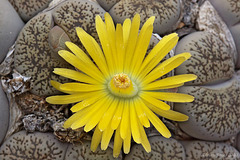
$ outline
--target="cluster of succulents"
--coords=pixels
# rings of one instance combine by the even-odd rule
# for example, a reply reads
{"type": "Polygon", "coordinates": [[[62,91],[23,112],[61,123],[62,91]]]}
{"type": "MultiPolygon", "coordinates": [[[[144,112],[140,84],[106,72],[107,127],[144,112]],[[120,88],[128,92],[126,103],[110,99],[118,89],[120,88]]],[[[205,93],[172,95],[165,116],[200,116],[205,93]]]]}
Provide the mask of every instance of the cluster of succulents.
{"type": "Polygon", "coordinates": [[[53,105],[46,102],[45,97],[61,93],[50,84],[51,79],[61,82],[69,82],[70,80],[54,74],[53,69],[58,67],[73,69],[73,67],[64,61],[58,54],[58,50],[67,49],[64,42],[71,41],[84,50],[75,30],[76,27],[81,27],[99,42],[95,25],[95,18],[98,14],[102,19],[107,11],[112,16],[114,23],[123,23],[126,18],[133,18],[136,13],[141,14],[141,22],[145,22],[150,16],[155,16],[154,31],[149,47],[148,52],[159,42],[159,35],[164,36],[175,31],[181,39],[177,45],[171,52],[177,55],[184,52],[189,52],[193,56],[175,70],[173,74],[194,74],[198,76],[196,80],[186,83],[184,87],[178,88],[178,92],[189,94],[196,98],[192,103],[172,103],[173,110],[189,115],[189,120],[185,122],[175,122],[162,118],[172,134],[172,138],[167,139],[161,136],[154,128],[150,127],[146,131],[152,150],[149,154],[141,146],[133,142],[129,154],[120,153],[119,159],[209,159],[240,159],[240,70],[240,9],[239,0],[197,0],[193,1],[177,0],[134,0],[130,1],[120,0],[33,0],[29,1],[23,0],[16,1],[12,0],[4,0],[0,6],[0,26],[1,30],[0,35],[0,73],[1,77],[0,96],[1,103],[0,108],[1,131],[0,136],[0,159],[94,159],[113,159],[113,142],[111,141],[108,150],[102,151],[99,147],[96,152],[91,152],[90,147],[91,133],[85,133],[82,128],[75,130],[62,128],[62,123],[71,116],[70,105],[53,105]]]}

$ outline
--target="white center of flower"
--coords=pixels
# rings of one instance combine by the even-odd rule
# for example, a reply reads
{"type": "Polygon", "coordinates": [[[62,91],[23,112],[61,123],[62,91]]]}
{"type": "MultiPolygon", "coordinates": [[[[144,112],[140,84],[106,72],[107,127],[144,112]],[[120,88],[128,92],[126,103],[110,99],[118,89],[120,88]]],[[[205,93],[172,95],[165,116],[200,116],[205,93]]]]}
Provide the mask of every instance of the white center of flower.
{"type": "Polygon", "coordinates": [[[131,97],[135,96],[138,92],[138,89],[136,85],[131,80],[128,76],[127,74],[121,73],[113,76],[112,80],[109,82],[108,87],[109,91],[114,95],[120,97],[131,97]]]}

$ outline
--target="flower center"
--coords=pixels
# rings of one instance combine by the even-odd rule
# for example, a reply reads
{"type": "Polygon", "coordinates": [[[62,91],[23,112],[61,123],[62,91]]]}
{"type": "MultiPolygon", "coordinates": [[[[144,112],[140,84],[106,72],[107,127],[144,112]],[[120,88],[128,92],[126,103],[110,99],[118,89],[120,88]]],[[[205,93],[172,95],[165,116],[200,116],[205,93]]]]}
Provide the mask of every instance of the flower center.
{"type": "Polygon", "coordinates": [[[112,80],[109,82],[108,87],[108,88],[113,95],[120,97],[132,97],[136,95],[138,91],[138,89],[136,85],[131,80],[128,76],[127,74],[121,73],[113,76],[112,80]]]}
{"type": "Polygon", "coordinates": [[[113,84],[114,84],[116,88],[125,89],[129,87],[130,87],[131,83],[131,81],[127,74],[121,73],[120,74],[116,74],[113,78],[112,81],[113,79],[113,84]]]}

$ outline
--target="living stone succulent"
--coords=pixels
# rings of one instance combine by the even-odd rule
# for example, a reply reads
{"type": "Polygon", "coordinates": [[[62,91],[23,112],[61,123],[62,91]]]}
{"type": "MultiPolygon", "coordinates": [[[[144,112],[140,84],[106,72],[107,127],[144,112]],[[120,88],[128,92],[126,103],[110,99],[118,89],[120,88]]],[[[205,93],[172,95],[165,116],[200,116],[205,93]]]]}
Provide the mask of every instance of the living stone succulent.
{"type": "Polygon", "coordinates": [[[167,34],[176,29],[179,23],[179,18],[180,20],[182,15],[181,5],[181,1],[179,0],[163,0],[159,1],[151,0],[133,0],[129,1],[121,0],[112,7],[109,12],[113,18],[115,22],[120,23],[122,23],[126,18],[133,17],[135,13],[139,13],[141,16],[141,21],[145,22],[147,18],[151,16],[155,16],[156,18],[154,25],[154,32],[155,32],[161,35],[167,34]]]}
{"type": "MultiPolygon", "coordinates": [[[[180,40],[173,53],[190,52],[193,56],[175,71],[175,74],[189,73],[198,74],[198,79],[191,83],[187,83],[186,87],[178,88],[178,92],[189,93],[195,97],[194,103],[182,104],[174,104],[174,109],[189,115],[189,120],[185,122],[173,123],[169,120],[170,129],[174,138],[166,139],[151,131],[147,133],[152,149],[152,153],[146,153],[140,145],[132,143],[131,152],[127,155],[121,153],[118,159],[158,159],[162,158],[169,159],[240,159],[239,151],[240,141],[240,128],[239,75],[237,71],[240,67],[240,5],[239,0],[194,0],[190,1],[180,0],[134,0],[130,1],[126,0],[33,0],[8,0],[12,6],[6,1],[1,2],[0,9],[0,28],[5,32],[0,32],[0,43],[1,49],[0,62],[4,59],[8,49],[13,43],[17,35],[14,57],[14,65],[9,60],[10,56],[1,65],[14,69],[21,74],[12,77],[13,70],[7,75],[1,72],[1,79],[4,89],[8,96],[9,104],[3,92],[0,92],[0,115],[2,131],[0,133],[0,159],[60,159],[113,159],[111,147],[104,151],[98,148],[96,153],[90,152],[90,141],[93,133],[85,133],[82,127],[78,130],[65,129],[61,126],[70,115],[69,106],[63,105],[59,106],[47,104],[44,97],[58,93],[50,84],[50,78],[64,82],[70,81],[52,73],[53,68],[58,67],[73,68],[64,62],[57,52],[63,49],[67,49],[64,43],[68,41],[76,43],[82,48],[82,43],[76,38],[75,27],[82,27],[99,42],[95,27],[95,16],[99,15],[104,19],[104,13],[109,12],[115,23],[121,23],[127,18],[132,18],[136,13],[140,13],[142,23],[151,16],[155,15],[154,32],[163,36],[169,33],[175,32],[179,33],[180,40]],[[238,151],[224,141],[232,139],[238,135],[233,143],[237,144],[238,151]],[[21,75],[25,78],[25,80],[15,79],[21,75]],[[34,133],[28,134],[20,130],[26,130],[34,133]],[[187,136],[179,136],[178,131],[187,136]],[[7,10],[2,14],[3,9],[7,10]],[[7,21],[11,17],[12,21],[7,21]],[[5,14],[10,16],[6,18],[5,14]],[[51,7],[47,8],[50,3],[51,7]]],[[[158,39],[153,35],[148,52],[158,43],[158,39]]]]}
{"type": "Polygon", "coordinates": [[[239,75],[235,75],[232,79],[226,82],[220,84],[208,86],[191,86],[179,88],[179,92],[180,91],[184,93],[189,93],[195,97],[197,97],[194,102],[187,104],[175,104],[175,110],[179,111],[186,114],[190,116],[189,121],[185,122],[179,124],[181,129],[185,132],[193,137],[200,139],[207,140],[216,141],[229,139],[230,137],[235,135],[239,132],[240,128],[240,96],[240,84],[239,75]]]}
{"type": "Polygon", "coordinates": [[[209,142],[203,141],[181,141],[181,142],[185,149],[186,155],[186,160],[197,160],[204,159],[223,160],[238,160],[240,157],[240,153],[233,147],[224,143],[209,142]]]}
{"type": "MultiPolygon", "coordinates": [[[[60,62],[59,59],[60,58],[52,57],[51,50],[48,41],[48,35],[50,31],[53,26],[53,21],[51,13],[47,11],[47,13],[40,14],[35,17],[28,22],[20,33],[17,40],[15,53],[14,58],[14,65],[17,71],[25,76],[31,77],[34,83],[33,82],[34,87],[31,91],[35,94],[40,95],[47,95],[57,93],[51,86],[49,82],[51,78],[52,79],[59,79],[56,75],[52,74],[49,71],[53,70],[53,67],[66,66],[68,65],[62,60],[60,62]]],[[[59,78],[62,80],[64,80],[63,78],[59,78]]]]}
{"type": "Polygon", "coordinates": [[[29,1],[21,0],[8,0],[13,6],[17,12],[18,12],[22,19],[26,22],[36,15],[38,13],[47,7],[48,5],[52,0],[27,0],[29,1]]]}
{"type": "Polygon", "coordinates": [[[64,160],[64,155],[68,145],[60,142],[50,133],[42,133],[36,132],[32,134],[27,134],[26,131],[22,131],[13,135],[1,146],[0,153],[0,159],[4,160],[13,159],[43,159],[50,160],[55,159],[64,160]]]}
{"type": "Polygon", "coordinates": [[[189,83],[194,84],[204,84],[217,82],[226,80],[232,77],[234,73],[234,62],[232,56],[228,51],[228,49],[224,43],[217,37],[211,33],[207,32],[203,32],[195,32],[186,36],[180,41],[175,50],[176,54],[184,52],[189,52],[193,55],[190,60],[182,65],[176,69],[176,74],[189,73],[193,73],[197,75],[198,79],[189,83]]]}
{"type": "Polygon", "coordinates": [[[132,151],[126,156],[125,160],[130,160],[134,159],[139,160],[154,159],[152,160],[163,159],[184,160],[185,158],[185,152],[183,147],[181,143],[180,143],[176,140],[171,138],[169,139],[164,138],[161,136],[154,136],[150,138],[149,139],[150,143],[152,147],[152,151],[149,153],[145,152],[143,148],[140,145],[136,144],[132,147],[132,151]]]}

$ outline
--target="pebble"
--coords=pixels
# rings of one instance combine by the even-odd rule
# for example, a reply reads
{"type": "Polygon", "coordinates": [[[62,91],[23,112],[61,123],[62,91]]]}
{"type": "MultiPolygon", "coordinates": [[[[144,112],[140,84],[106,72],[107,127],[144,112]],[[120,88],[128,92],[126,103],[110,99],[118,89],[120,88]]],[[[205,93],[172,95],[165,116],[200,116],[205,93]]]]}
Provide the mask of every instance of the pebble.
{"type": "Polygon", "coordinates": [[[195,80],[186,84],[190,85],[209,84],[223,82],[233,77],[235,65],[234,67],[234,59],[232,54],[228,52],[228,47],[216,36],[208,32],[199,31],[190,34],[181,39],[177,45],[175,51],[176,55],[185,52],[190,52],[192,56],[189,60],[185,62],[175,70],[176,75],[189,73],[197,75],[199,77],[195,80]]]}
{"type": "Polygon", "coordinates": [[[182,130],[189,135],[195,138],[204,140],[215,141],[227,140],[232,136],[236,135],[240,130],[240,79],[239,74],[230,80],[220,84],[205,86],[187,86],[179,88],[179,92],[189,94],[195,97],[194,101],[190,103],[175,103],[174,110],[178,111],[189,116],[189,120],[185,122],[179,122],[179,125],[182,130]]]}
{"type": "Polygon", "coordinates": [[[123,21],[127,18],[133,18],[136,13],[139,13],[141,16],[141,26],[150,16],[155,16],[154,28],[154,32],[160,34],[160,35],[164,35],[171,32],[176,29],[179,23],[179,19],[181,18],[181,4],[179,0],[158,1],[140,0],[130,0],[132,1],[121,0],[112,7],[109,12],[113,18],[116,23],[123,23],[123,21]]]}
{"type": "Polygon", "coordinates": [[[0,11],[0,26],[1,30],[0,33],[0,49],[1,47],[0,54],[0,63],[2,62],[6,55],[9,49],[14,43],[16,39],[18,34],[24,25],[23,21],[21,19],[10,3],[6,0],[1,0],[0,11]]]}
{"type": "Polygon", "coordinates": [[[157,160],[161,159],[166,160],[185,160],[185,152],[183,146],[176,140],[172,138],[170,138],[168,139],[161,136],[152,136],[154,137],[150,137],[149,140],[151,147],[151,152],[149,153],[146,152],[142,146],[143,145],[138,144],[134,144],[131,149],[131,152],[127,155],[126,156],[124,160],[144,160],[146,159],[157,160]]]}

